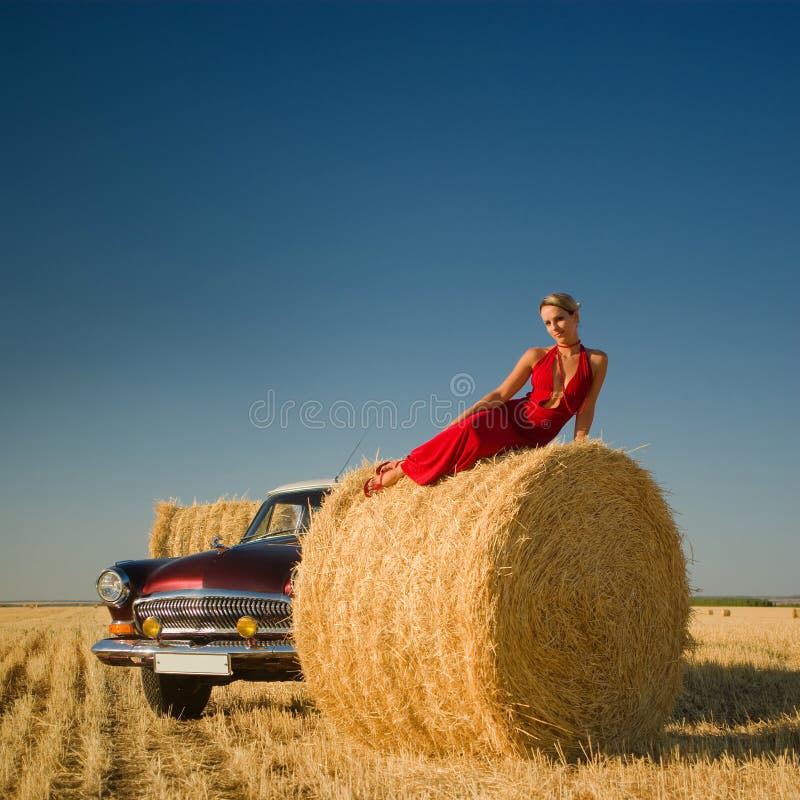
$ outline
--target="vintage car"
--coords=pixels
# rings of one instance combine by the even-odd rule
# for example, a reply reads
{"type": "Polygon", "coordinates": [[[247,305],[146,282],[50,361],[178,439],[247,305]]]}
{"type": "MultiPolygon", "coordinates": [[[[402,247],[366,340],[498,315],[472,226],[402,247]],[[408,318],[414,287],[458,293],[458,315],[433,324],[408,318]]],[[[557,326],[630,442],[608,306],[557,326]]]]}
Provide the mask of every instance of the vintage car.
{"type": "Polygon", "coordinates": [[[96,590],[111,614],[110,637],[97,642],[91,649],[101,661],[111,666],[139,666],[146,700],[156,712],[179,717],[198,717],[206,706],[213,686],[240,680],[283,680],[299,678],[299,665],[291,638],[292,576],[300,557],[300,538],[334,481],[326,480],[285,485],[270,491],[238,544],[228,547],[215,540],[209,551],[178,558],[149,559],[119,562],[100,573],[96,590]]]}

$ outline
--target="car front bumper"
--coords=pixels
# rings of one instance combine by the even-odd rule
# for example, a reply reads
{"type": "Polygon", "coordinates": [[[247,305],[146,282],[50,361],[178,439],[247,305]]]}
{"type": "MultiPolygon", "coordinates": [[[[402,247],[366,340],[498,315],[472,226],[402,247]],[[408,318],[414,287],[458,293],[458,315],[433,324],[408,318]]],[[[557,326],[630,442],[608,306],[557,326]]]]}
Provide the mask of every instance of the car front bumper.
{"type": "Polygon", "coordinates": [[[228,641],[205,644],[195,644],[185,640],[163,641],[121,638],[99,640],[92,648],[92,652],[106,665],[152,667],[156,654],[169,653],[204,654],[225,654],[229,656],[233,679],[246,678],[257,680],[296,679],[300,669],[295,649],[291,643],[283,641],[269,641],[252,643],[228,641]]]}

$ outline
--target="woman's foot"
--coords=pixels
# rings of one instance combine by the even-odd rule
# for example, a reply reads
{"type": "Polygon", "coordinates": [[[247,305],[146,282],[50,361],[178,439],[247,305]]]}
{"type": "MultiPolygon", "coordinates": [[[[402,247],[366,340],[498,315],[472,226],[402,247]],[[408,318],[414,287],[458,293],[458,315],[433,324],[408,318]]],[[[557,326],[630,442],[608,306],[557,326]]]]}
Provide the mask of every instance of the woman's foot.
{"type": "Polygon", "coordinates": [[[379,491],[395,484],[404,474],[401,468],[402,460],[382,462],[376,469],[376,475],[368,479],[364,485],[364,493],[366,497],[370,497],[379,491]]]}
{"type": "Polygon", "coordinates": [[[376,467],[375,474],[379,476],[388,471],[398,466],[401,462],[401,460],[388,460],[383,462],[376,467]]]}

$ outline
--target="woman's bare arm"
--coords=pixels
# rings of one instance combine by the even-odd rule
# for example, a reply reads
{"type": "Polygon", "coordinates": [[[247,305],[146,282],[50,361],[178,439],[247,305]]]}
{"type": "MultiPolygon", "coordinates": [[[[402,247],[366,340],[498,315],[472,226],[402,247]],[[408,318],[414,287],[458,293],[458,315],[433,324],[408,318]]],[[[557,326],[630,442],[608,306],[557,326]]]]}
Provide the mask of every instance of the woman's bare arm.
{"type": "Polygon", "coordinates": [[[498,407],[507,402],[521,389],[530,378],[533,367],[546,351],[546,348],[531,348],[523,354],[512,371],[496,389],[483,397],[453,420],[448,427],[455,425],[477,412],[483,410],[498,407]]]}
{"type": "Polygon", "coordinates": [[[593,377],[592,384],[585,400],[575,419],[574,440],[587,438],[593,421],[596,402],[606,375],[608,360],[606,353],[598,350],[590,350],[590,362],[592,367],[593,377]]]}

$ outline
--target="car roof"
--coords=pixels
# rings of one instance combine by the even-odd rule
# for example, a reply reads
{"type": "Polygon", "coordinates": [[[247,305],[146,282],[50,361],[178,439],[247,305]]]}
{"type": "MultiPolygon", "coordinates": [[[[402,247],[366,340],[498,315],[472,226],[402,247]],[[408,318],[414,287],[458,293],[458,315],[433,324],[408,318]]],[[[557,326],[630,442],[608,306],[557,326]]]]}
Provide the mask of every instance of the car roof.
{"type": "Polygon", "coordinates": [[[274,494],[293,491],[297,491],[317,489],[329,489],[335,484],[335,479],[331,478],[311,480],[285,484],[270,490],[267,494],[268,497],[274,494]]]}

